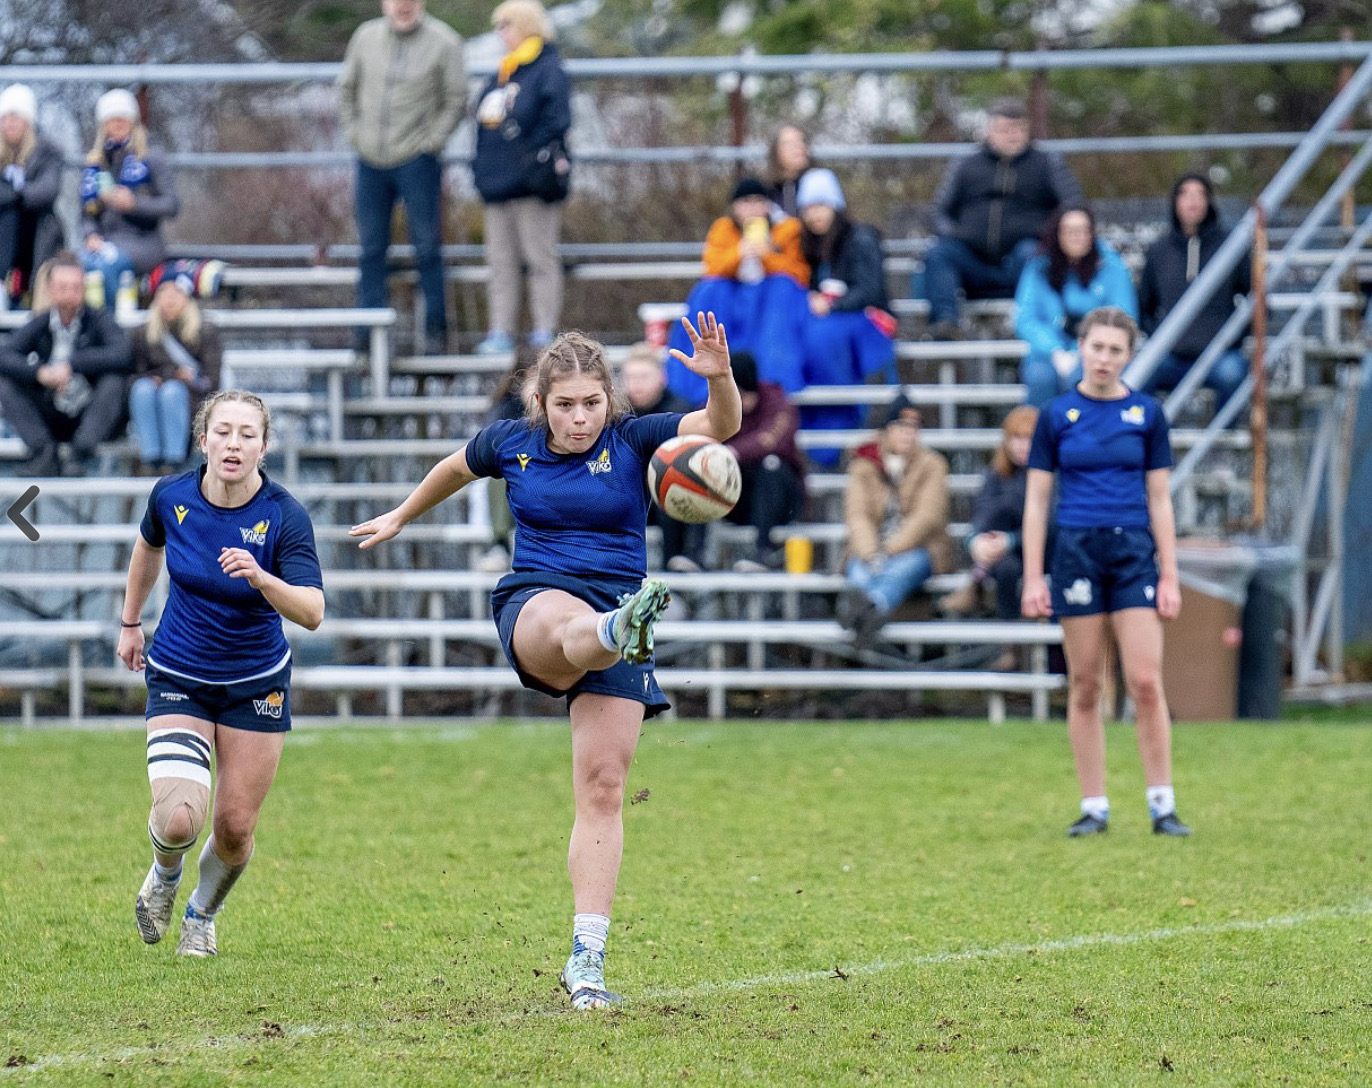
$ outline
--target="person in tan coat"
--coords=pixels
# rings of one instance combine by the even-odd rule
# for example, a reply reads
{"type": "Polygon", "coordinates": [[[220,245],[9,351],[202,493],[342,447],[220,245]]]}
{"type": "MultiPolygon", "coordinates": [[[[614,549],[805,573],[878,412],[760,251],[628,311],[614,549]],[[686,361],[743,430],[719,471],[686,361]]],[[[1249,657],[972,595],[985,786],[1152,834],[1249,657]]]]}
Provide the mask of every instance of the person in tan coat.
{"type": "Polygon", "coordinates": [[[840,599],[839,620],[863,641],[875,635],[892,611],[922,586],[932,573],[945,573],[952,567],[952,546],[947,531],[949,505],[947,460],[940,454],[919,445],[919,410],[899,393],[886,411],[884,424],[875,441],[856,450],[849,465],[845,499],[845,519],[849,534],[845,574],[850,585],[840,599]]]}

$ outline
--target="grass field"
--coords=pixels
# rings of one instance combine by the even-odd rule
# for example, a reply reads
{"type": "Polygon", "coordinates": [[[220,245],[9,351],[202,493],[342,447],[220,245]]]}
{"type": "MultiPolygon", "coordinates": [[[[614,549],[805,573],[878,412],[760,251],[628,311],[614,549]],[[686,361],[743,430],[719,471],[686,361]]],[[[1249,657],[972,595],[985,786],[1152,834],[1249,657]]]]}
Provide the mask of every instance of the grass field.
{"type": "Polygon", "coordinates": [[[570,942],[565,849],[571,814],[565,725],[297,730],[259,828],[257,857],[220,918],[217,960],[179,961],[172,940],[145,948],[133,927],[132,900],[148,864],[143,743],[140,734],[0,731],[0,1084],[225,1085],[551,1084],[1308,1085],[1372,1083],[1372,774],[1372,728],[1357,714],[1316,722],[1179,727],[1176,739],[1180,814],[1197,829],[1190,841],[1151,836],[1129,729],[1110,727],[1113,830],[1092,842],[1066,840],[1076,794],[1062,726],[940,721],[819,725],[648,723],[629,788],[649,795],[626,809],[627,853],[611,939],[608,980],[630,1003],[611,1013],[573,1014],[555,981],[570,942]]]}

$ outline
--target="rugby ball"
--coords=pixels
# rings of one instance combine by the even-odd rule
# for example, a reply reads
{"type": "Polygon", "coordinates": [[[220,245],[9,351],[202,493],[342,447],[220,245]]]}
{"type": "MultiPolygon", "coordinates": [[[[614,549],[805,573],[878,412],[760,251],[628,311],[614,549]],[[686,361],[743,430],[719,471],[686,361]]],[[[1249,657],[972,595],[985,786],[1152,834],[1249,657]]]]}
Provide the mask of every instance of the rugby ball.
{"type": "Polygon", "coordinates": [[[736,457],[730,449],[703,435],[683,435],[669,439],[655,451],[648,466],[647,481],[652,500],[664,513],[681,522],[702,523],[719,519],[729,513],[737,502],[741,491],[741,473],[736,457]]]}

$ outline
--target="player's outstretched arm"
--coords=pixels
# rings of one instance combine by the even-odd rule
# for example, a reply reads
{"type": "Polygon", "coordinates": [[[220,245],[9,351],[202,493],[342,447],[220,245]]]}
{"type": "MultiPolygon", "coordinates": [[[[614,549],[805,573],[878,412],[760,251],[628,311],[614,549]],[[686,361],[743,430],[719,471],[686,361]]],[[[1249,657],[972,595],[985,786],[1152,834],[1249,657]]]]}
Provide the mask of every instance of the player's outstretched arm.
{"type": "Polygon", "coordinates": [[[116,653],[119,658],[131,671],[140,671],[144,668],[143,653],[145,641],[144,634],[139,623],[143,609],[162,569],[164,550],[148,544],[140,533],[136,540],[130,562],[125,597],[121,611],[121,629],[116,653]]]}
{"type": "Polygon", "coordinates": [[[425,513],[478,478],[468,467],[465,446],[435,465],[410,495],[395,509],[353,527],[348,536],[363,538],[358,546],[364,551],[399,534],[406,524],[425,513]]]}
{"type": "Polygon", "coordinates": [[[684,316],[681,321],[692,343],[693,355],[689,357],[676,348],[670,353],[689,369],[707,380],[707,402],[704,408],[683,416],[678,429],[678,435],[698,434],[723,442],[734,436],[741,426],[742,410],[740,397],[732,372],[726,333],[723,325],[717,321],[713,313],[698,312],[698,329],[684,316]]]}

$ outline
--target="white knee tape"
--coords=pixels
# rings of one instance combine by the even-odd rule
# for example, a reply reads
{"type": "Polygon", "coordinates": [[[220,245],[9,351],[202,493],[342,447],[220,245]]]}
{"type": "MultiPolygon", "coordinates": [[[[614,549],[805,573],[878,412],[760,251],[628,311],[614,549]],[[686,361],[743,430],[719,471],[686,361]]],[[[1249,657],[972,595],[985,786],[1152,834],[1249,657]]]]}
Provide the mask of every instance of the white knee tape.
{"type": "Polygon", "coordinates": [[[194,845],[208,813],[211,785],[210,762],[210,745],[202,736],[190,730],[167,729],[150,732],[147,743],[149,780],[152,788],[153,804],[149,819],[149,835],[155,849],[166,854],[183,853],[194,845]],[[186,812],[190,836],[171,834],[173,819],[183,808],[186,812]]]}

